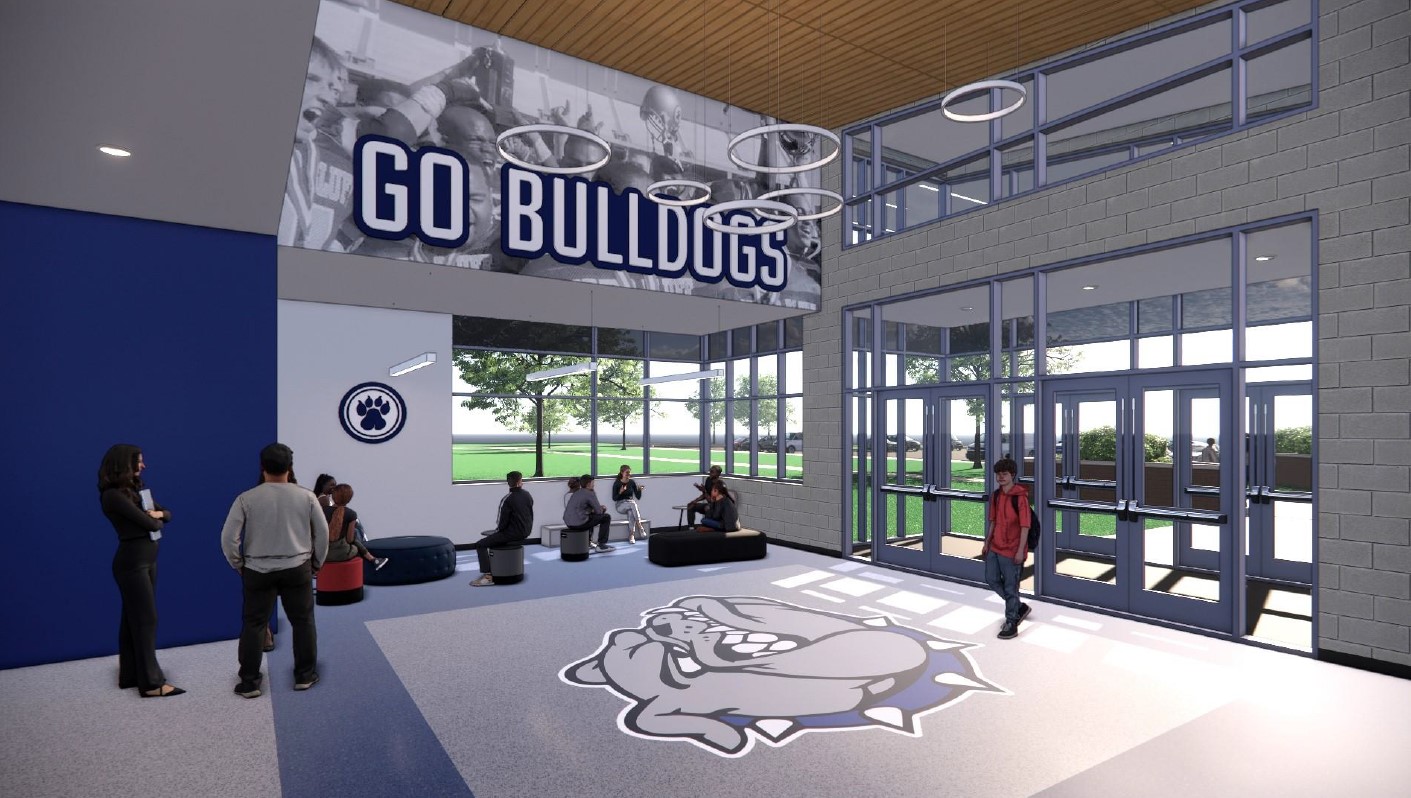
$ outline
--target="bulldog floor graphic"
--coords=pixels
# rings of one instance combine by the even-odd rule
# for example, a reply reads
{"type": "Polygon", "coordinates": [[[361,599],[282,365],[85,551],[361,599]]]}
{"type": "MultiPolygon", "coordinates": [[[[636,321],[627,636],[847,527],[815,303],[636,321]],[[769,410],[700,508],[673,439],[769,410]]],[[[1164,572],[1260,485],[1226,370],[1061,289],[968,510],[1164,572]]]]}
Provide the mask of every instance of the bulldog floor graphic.
{"type": "Polygon", "coordinates": [[[721,756],[738,757],[751,751],[755,738],[777,747],[806,732],[881,728],[920,737],[919,718],[977,692],[1008,693],[982,677],[966,651],[972,644],[942,639],[881,617],[860,617],[812,609],[762,597],[689,596],[644,612],[640,627],[609,630],[597,652],[560,670],[559,678],[572,685],[607,688],[629,703],[617,720],[624,732],[642,738],[686,740],[721,756]]]}

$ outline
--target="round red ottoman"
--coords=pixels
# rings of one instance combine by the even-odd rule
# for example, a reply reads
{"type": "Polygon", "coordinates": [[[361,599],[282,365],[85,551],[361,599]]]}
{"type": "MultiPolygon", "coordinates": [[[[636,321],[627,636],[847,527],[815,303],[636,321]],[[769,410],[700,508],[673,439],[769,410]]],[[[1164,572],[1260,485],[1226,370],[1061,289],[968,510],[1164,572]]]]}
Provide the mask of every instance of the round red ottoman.
{"type": "Polygon", "coordinates": [[[358,602],[363,599],[364,583],[363,560],[356,557],[347,561],[335,562],[325,562],[317,577],[316,590],[316,604],[321,605],[344,605],[358,602]]]}

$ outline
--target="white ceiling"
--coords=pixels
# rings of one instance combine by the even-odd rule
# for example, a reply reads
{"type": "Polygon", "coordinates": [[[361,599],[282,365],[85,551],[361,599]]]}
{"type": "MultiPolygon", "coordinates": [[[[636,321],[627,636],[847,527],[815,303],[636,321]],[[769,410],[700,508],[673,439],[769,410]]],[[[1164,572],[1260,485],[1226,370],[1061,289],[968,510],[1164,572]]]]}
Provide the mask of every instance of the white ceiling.
{"type": "Polygon", "coordinates": [[[7,110],[0,131],[0,199],[28,203],[267,234],[275,233],[293,140],[302,81],[307,65],[318,0],[125,0],[111,3],[86,0],[0,0],[0,106],[7,110]],[[114,159],[94,149],[104,143],[132,149],[132,158],[114,159]]]}

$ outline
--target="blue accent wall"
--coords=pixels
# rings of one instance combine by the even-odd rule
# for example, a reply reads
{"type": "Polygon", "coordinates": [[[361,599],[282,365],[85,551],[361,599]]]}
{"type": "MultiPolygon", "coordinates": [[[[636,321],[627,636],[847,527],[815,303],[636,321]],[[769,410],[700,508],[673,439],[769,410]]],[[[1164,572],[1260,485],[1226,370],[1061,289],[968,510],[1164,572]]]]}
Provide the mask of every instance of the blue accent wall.
{"type": "Polygon", "coordinates": [[[235,638],[240,626],[240,580],[220,555],[218,536],[232,498],[258,479],[258,450],[276,437],[276,244],[270,236],[0,202],[0,340],[4,340],[0,409],[5,442],[0,474],[11,498],[0,550],[0,595],[7,615],[6,645],[0,647],[0,669],[116,653],[120,600],[110,571],[117,536],[100,509],[96,483],[97,467],[108,446],[123,441],[141,446],[148,468],[144,476],[158,501],[174,512],[160,545],[158,576],[159,648],[235,638]]]}

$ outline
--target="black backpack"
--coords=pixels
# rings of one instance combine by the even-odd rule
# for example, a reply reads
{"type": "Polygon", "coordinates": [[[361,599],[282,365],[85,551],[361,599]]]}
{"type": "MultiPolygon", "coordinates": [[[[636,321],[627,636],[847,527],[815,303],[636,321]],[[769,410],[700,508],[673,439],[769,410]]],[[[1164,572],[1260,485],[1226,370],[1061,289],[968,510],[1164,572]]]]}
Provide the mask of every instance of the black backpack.
{"type": "MultiPolygon", "coordinates": [[[[1026,550],[1032,552],[1037,550],[1041,533],[1041,521],[1037,511],[1031,504],[1031,525],[1028,530],[1026,550]]],[[[1015,494],[1010,494],[1016,516],[1019,516],[1019,496],[1015,494]]],[[[994,498],[998,498],[1001,491],[997,488],[994,492],[994,498]]]]}

